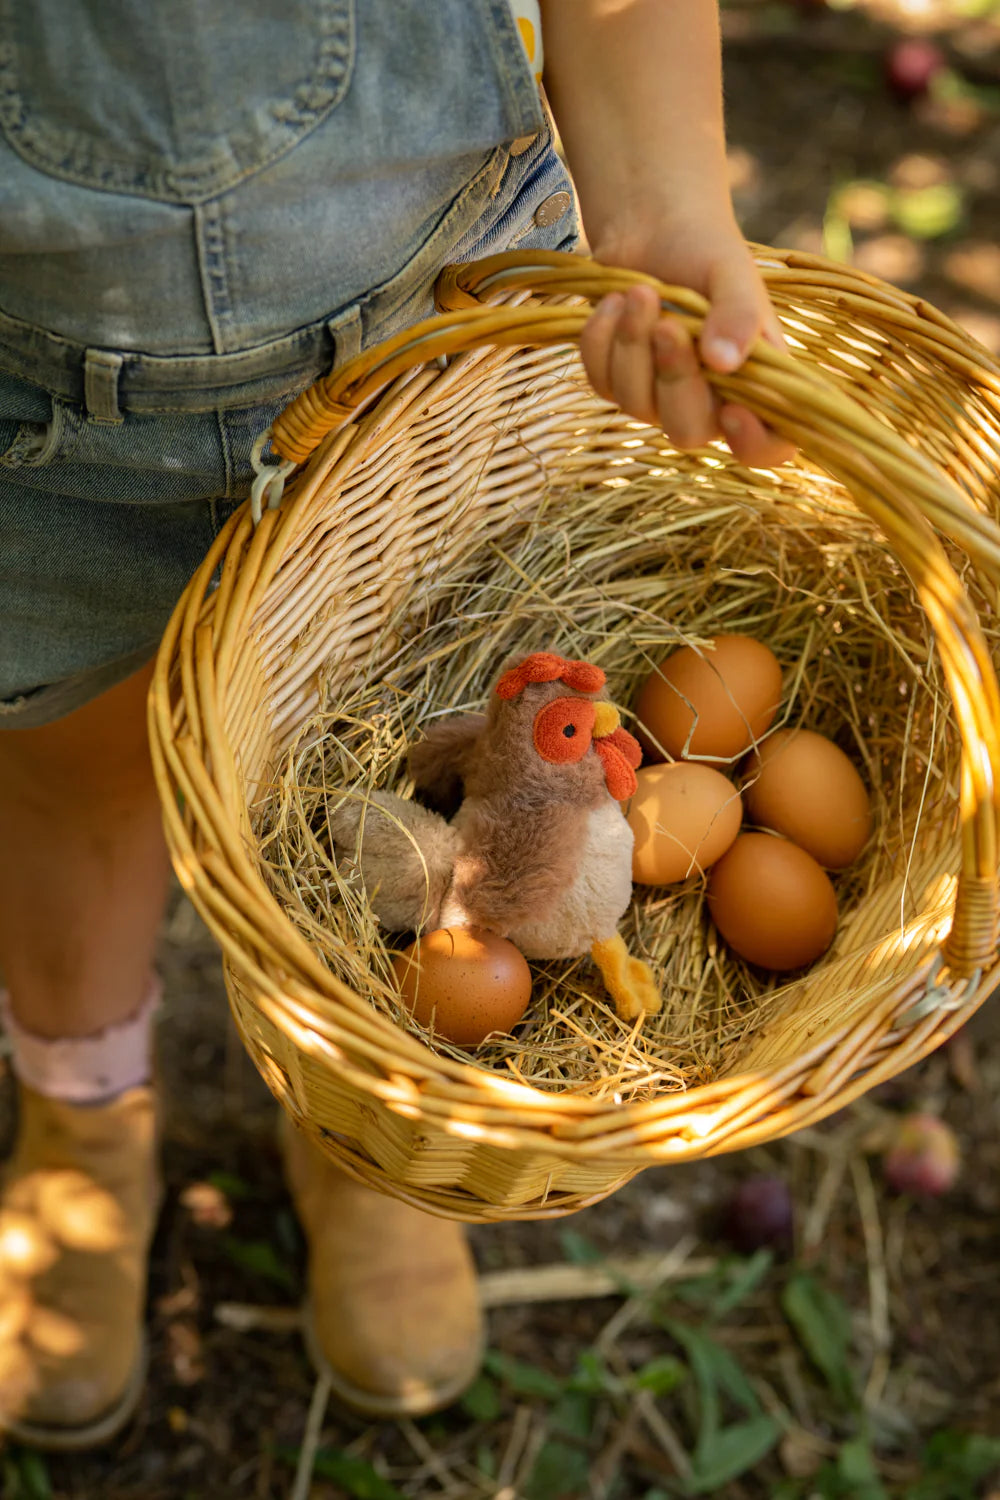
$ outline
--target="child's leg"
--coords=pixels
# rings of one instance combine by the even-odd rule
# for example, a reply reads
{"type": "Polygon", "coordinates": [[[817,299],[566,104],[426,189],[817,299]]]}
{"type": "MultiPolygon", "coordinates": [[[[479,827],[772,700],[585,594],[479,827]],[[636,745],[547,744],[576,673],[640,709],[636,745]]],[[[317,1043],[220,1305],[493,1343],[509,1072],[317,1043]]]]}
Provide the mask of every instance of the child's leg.
{"type": "Polygon", "coordinates": [[[86,1036],[132,1016],[148,995],[155,942],[165,901],[169,868],[147,743],[145,697],[151,670],[145,669],[59,721],[41,727],[0,733],[0,963],[15,1019],[28,1031],[45,1038],[86,1036]]]}
{"type": "Polygon", "coordinates": [[[141,1393],[144,1368],[142,1321],[148,1252],[158,1208],[155,1102],[150,1077],[154,945],[165,898],[168,866],[148,752],[144,708],[148,669],[51,725],[0,733],[0,964],[8,991],[4,1006],[18,1088],[18,1135],[0,1193],[0,1429],[42,1447],[88,1447],[106,1439],[129,1417],[141,1393]]]}
{"type": "MultiPolygon", "coordinates": [[[[142,1389],[142,1322],[147,1256],[157,1207],[154,1092],[135,1062],[149,1059],[151,967],[169,872],[149,759],[145,717],[147,669],[50,726],[0,734],[0,958],[13,1018],[14,1067],[21,1077],[19,1138],[0,1195],[0,1429],[42,1447],[86,1447],[102,1440],[128,1418],[142,1389]],[[106,1098],[96,1097],[91,1083],[100,1070],[107,1078],[106,1098]]],[[[473,1266],[459,1225],[427,1217],[341,1178],[307,1141],[289,1141],[290,1183],[309,1239],[313,1350],[343,1397],[371,1415],[421,1413],[454,1398],[476,1373],[482,1337],[473,1266]]]]}

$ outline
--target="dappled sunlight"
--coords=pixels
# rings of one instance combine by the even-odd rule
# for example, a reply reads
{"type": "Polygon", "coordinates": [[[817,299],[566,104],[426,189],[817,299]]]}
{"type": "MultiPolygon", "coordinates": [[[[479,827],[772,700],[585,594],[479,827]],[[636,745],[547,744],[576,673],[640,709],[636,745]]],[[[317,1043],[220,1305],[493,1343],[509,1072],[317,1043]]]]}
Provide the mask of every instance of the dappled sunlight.
{"type": "Polygon", "coordinates": [[[38,1219],[55,1241],[71,1249],[93,1253],[114,1252],[125,1240],[126,1226],[121,1206],[112,1194],[82,1173],[70,1170],[60,1171],[48,1170],[21,1184],[24,1198],[35,1192],[38,1219]]]}
{"type": "Polygon", "coordinates": [[[901,234],[884,234],[867,240],[857,248],[852,261],[861,270],[898,285],[910,286],[919,279],[926,267],[926,256],[920,245],[901,234]]]}
{"type": "Polygon", "coordinates": [[[946,277],[957,286],[987,298],[1000,306],[1000,246],[993,242],[967,241],[947,253],[944,260],[944,269],[946,277]]]}
{"type": "Polygon", "coordinates": [[[0,1213],[0,1271],[22,1277],[33,1277],[44,1273],[56,1259],[58,1252],[51,1233],[32,1215],[9,1210],[0,1213]]]}
{"type": "Polygon", "coordinates": [[[32,1300],[27,1282],[5,1275],[0,1268],[0,1341],[0,1354],[13,1341],[20,1339],[29,1321],[32,1309],[32,1300]]]}
{"type": "Polygon", "coordinates": [[[32,1309],[25,1331],[28,1340],[40,1353],[59,1359],[67,1359],[81,1351],[85,1343],[85,1335],[80,1322],[50,1307],[39,1304],[32,1309]]]}
{"type": "Polygon", "coordinates": [[[1000,313],[992,314],[962,303],[956,303],[944,306],[951,317],[994,356],[1000,356],[1000,313]]]}

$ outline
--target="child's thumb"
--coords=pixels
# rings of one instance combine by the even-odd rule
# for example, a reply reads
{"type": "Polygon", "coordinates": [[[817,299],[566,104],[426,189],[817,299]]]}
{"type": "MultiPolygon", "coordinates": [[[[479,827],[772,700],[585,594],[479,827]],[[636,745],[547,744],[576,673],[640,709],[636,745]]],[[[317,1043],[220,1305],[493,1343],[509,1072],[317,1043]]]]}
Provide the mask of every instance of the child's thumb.
{"type": "Polygon", "coordinates": [[[761,278],[748,252],[741,245],[735,253],[718,262],[709,277],[708,294],[710,306],[700,341],[700,352],[705,363],[710,369],[729,373],[741,365],[764,326],[769,310],[769,304],[761,278]]]}

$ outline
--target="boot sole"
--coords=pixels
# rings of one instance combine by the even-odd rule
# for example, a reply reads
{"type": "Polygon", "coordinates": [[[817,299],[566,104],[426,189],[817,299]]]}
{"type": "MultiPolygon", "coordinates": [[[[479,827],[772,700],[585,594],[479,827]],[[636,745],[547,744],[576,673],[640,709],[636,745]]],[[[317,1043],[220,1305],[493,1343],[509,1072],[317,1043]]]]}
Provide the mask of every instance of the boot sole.
{"type": "Polygon", "coordinates": [[[352,1412],[363,1417],[387,1420],[421,1417],[443,1409],[458,1399],[474,1381],[482,1362],[484,1345],[480,1345],[467,1371],[447,1382],[417,1391],[395,1395],[379,1395],[353,1383],[333,1366],[321,1347],[316,1330],[311,1304],[307,1301],[303,1306],[301,1323],[303,1340],[311,1363],[317,1375],[326,1379],[336,1400],[352,1412]]]}
{"type": "Polygon", "coordinates": [[[124,1390],[115,1405],[89,1423],[73,1427],[32,1423],[7,1417],[0,1411],[0,1432],[5,1437],[29,1447],[51,1452],[74,1452],[99,1447],[116,1436],[132,1418],[141,1399],[145,1387],[148,1363],[148,1349],[144,1338],[137,1359],[124,1390]]]}

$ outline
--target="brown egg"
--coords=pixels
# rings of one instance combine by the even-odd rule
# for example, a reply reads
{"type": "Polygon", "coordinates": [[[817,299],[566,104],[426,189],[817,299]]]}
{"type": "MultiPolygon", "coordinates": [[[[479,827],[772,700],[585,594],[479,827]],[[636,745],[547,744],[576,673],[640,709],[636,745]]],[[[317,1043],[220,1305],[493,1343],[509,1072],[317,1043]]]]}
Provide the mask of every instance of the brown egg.
{"type": "Polygon", "coordinates": [[[675,758],[691,755],[733,760],[744,752],[770,728],[780,704],[782,685],[781,668],[773,653],[763,644],[743,635],[720,635],[706,648],[683,647],[667,656],[641,686],[635,705],[639,739],[654,761],[664,758],[658,746],[675,758]]]}
{"type": "Polygon", "coordinates": [[[770,834],[742,833],[709,874],[707,897],[710,914],[722,937],[736,953],[752,964],[778,972],[795,969],[814,961],[827,950],[835,934],[838,917],[836,897],[830,880],[812,856],[794,844],[770,834]]]}
{"type": "Polygon", "coordinates": [[[626,819],[634,833],[633,880],[643,884],[660,885],[682,880],[692,874],[700,874],[724,854],[738,834],[744,808],[736,788],[721,773],[704,764],[678,762],[641,768],[636,773],[637,789],[630,802],[626,819]]]}
{"type": "Polygon", "coordinates": [[[429,931],[392,959],[403,1002],[418,1021],[442,1037],[460,1046],[476,1046],[491,1032],[507,1032],[523,1017],[531,996],[531,974],[526,959],[512,943],[484,929],[454,927],[429,931]]]}
{"type": "Polygon", "coordinates": [[[752,754],[747,768],[750,778],[743,792],[750,821],[779,832],[807,851],[826,869],[843,869],[858,857],[871,832],[872,817],[869,797],[861,777],[847,756],[831,740],[806,729],[778,730],[752,754]]]}

